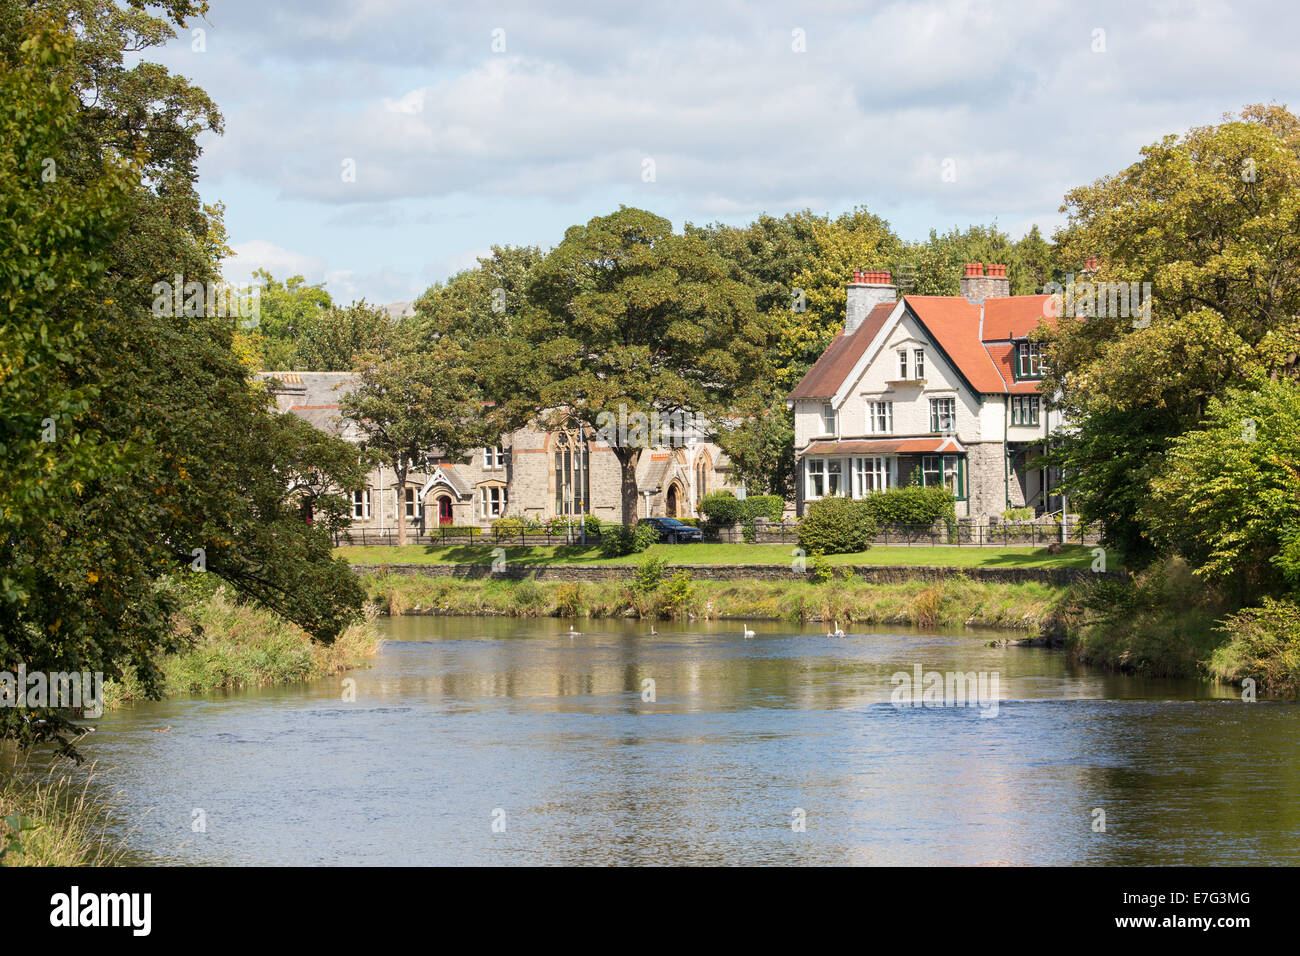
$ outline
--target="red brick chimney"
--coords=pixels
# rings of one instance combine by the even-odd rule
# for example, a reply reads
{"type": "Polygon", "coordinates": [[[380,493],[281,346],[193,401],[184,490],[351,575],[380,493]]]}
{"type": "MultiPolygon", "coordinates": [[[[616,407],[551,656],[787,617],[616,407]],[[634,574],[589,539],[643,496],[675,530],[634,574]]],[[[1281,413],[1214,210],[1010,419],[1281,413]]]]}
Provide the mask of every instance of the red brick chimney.
{"type": "Polygon", "coordinates": [[[897,288],[892,284],[890,272],[881,270],[873,271],[854,271],[853,280],[846,288],[846,319],[845,334],[852,334],[858,329],[874,307],[882,303],[892,303],[897,301],[897,288]]]}
{"type": "Polygon", "coordinates": [[[984,265],[980,263],[966,263],[965,274],[960,283],[961,295],[972,303],[979,304],[989,297],[1009,297],[1009,278],[1004,264],[988,264],[986,275],[984,265]]]}

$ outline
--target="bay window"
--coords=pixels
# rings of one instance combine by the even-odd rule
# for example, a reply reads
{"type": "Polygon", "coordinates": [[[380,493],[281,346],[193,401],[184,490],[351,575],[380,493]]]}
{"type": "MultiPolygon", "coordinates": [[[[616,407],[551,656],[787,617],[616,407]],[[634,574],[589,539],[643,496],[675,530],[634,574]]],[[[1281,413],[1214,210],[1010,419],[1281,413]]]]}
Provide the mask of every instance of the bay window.
{"type": "Polygon", "coordinates": [[[853,461],[853,472],[854,478],[853,497],[861,498],[873,492],[886,490],[888,486],[889,462],[885,457],[855,457],[853,461]]]}

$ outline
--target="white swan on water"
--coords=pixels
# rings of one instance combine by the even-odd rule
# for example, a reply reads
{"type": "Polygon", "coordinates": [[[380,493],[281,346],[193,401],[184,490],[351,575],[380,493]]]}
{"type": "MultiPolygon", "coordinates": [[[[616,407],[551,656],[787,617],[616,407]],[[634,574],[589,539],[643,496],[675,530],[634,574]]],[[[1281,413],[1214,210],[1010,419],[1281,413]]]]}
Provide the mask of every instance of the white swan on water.
{"type": "Polygon", "coordinates": [[[827,637],[841,638],[845,637],[845,632],[839,627],[837,619],[834,623],[834,630],[827,633],[827,637]]]}
{"type": "Polygon", "coordinates": [[[567,633],[571,637],[578,636],[582,636],[580,632],[575,631],[571,624],[567,633]]]}
{"type": "Polygon", "coordinates": [[[748,639],[755,637],[755,631],[749,629],[747,625],[742,625],[743,629],[743,638],[748,639]]]}

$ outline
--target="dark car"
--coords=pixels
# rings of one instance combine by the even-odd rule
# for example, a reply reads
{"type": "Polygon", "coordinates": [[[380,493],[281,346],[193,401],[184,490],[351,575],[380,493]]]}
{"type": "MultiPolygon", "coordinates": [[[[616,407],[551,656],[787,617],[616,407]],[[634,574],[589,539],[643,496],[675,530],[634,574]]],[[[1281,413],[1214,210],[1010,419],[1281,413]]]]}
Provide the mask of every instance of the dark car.
{"type": "Polygon", "coordinates": [[[702,542],[703,534],[700,529],[683,523],[675,518],[667,517],[645,518],[638,521],[638,525],[647,525],[655,527],[659,531],[661,543],[673,543],[702,542]]]}

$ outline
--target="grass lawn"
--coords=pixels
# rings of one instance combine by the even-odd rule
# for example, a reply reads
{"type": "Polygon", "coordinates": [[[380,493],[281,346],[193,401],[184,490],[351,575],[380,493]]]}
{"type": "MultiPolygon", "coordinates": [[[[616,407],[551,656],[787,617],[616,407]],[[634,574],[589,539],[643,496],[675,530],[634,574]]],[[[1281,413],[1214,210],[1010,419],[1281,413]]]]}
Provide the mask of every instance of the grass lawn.
{"type": "MultiPolygon", "coordinates": [[[[518,564],[563,564],[636,565],[647,555],[663,556],[671,565],[790,564],[793,545],[725,544],[658,545],[645,552],[617,558],[602,558],[596,546],[509,546],[504,549],[507,562],[518,564]]],[[[1046,549],[1026,546],[991,547],[959,546],[894,546],[873,548],[864,553],[827,556],[831,564],[882,565],[921,565],[971,567],[1090,567],[1093,560],[1092,546],[1068,545],[1060,555],[1051,555],[1046,549]]],[[[343,546],[334,552],[354,564],[490,564],[494,558],[492,545],[458,545],[444,546],[410,545],[399,546],[343,546]]],[[[1109,567],[1116,567],[1115,559],[1108,554],[1109,567]]]]}

